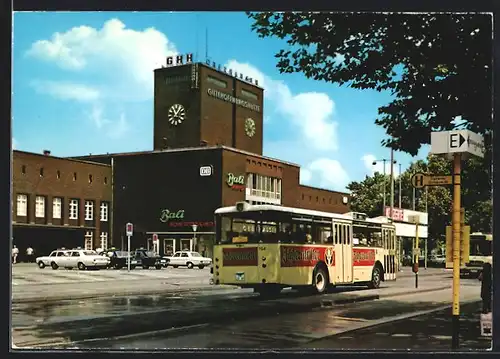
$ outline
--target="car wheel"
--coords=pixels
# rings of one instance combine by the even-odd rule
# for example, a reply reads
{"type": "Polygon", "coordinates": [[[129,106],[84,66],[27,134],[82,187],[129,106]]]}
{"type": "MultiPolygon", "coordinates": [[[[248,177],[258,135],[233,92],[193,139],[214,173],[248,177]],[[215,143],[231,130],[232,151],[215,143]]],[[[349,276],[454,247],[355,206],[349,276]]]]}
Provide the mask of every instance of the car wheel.
{"type": "Polygon", "coordinates": [[[60,267],[54,262],[51,263],[51,268],[54,270],[56,270],[60,267]]]}
{"type": "Polygon", "coordinates": [[[81,262],[79,262],[78,265],[77,264],[79,270],[85,270],[86,268],[85,264],[84,264],[81,262]]]}
{"type": "Polygon", "coordinates": [[[187,264],[187,268],[191,269],[195,268],[194,267],[193,263],[189,262],[187,264]]]}
{"type": "Polygon", "coordinates": [[[199,265],[198,266],[199,269],[203,269],[205,266],[201,264],[199,265]]]}
{"type": "Polygon", "coordinates": [[[45,266],[44,262],[40,261],[39,263],[38,261],[38,265],[40,269],[44,269],[45,267],[45,266]]]}
{"type": "Polygon", "coordinates": [[[162,269],[162,265],[157,265],[156,264],[155,269],[160,270],[162,269]]]}
{"type": "Polygon", "coordinates": [[[131,266],[130,267],[131,271],[132,270],[136,268],[136,267],[137,266],[133,265],[131,266]]]}
{"type": "Polygon", "coordinates": [[[145,269],[149,269],[149,266],[147,265],[143,265],[142,268],[145,269]]]}
{"type": "Polygon", "coordinates": [[[173,265],[173,268],[178,268],[178,265],[173,265]]]}
{"type": "Polygon", "coordinates": [[[113,267],[115,268],[113,269],[119,269],[122,267],[117,263],[115,263],[113,267]]]}

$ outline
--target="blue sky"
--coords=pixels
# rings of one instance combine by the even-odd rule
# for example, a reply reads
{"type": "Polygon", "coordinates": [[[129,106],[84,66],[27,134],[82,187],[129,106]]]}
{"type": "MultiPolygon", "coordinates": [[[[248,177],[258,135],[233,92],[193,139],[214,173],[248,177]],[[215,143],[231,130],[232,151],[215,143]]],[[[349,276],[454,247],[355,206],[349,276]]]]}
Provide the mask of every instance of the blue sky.
{"type": "MultiPolygon", "coordinates": [[[[123,12],[51,13],[14,13],[13,82],[13,142],[16,149],[34,152],[50,149],[55,156],[65,156],[153,149],[153,69],[161,66],[169,53],[197,53],[199,62],[205,60],[205,28],[208,28],[208,55],[212,60],[259,79],[265,90],[264,118],[264,155],[301,164],[301,183],[336,190],[344,190],[347,183],[360,180],[382,167],[370,165],[373,159],[389,158],[390,152],[379,144],[385,136],[384,130],[374,124],[378,107],[390,101],[390,94],[366,90],[356,90],[306,79],[302,74],[280,74],[276,68],[274,55],[285,43],[275,39],[260,39],[250,31],[251,21],[242,13],[217,12],[203,13],[127,13],[123,12]]],[[[413,158],[397,152],[394,157],[405,169],[413,158]]],[[[428,154],[424,148],[418,158],[428,154]]]]}

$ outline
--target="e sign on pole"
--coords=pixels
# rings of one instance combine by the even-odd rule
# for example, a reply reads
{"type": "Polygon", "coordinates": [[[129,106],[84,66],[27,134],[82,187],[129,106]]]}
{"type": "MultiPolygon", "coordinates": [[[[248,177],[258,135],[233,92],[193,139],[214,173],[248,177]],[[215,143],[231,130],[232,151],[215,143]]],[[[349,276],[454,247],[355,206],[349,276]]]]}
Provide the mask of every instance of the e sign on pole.
{"type": "Polygon", "coordinates": [[[130,247],[130,239],[133,234],[133,224],[129,222],[129,223],[126,224],[126,231],[128,248],[128,252],[127,256],[128,260],[127,267],[129,273],[130,271],[130,267],[131,263],[130,252],[131,248],[130,247]]]}
{"type": "Polygon", "coordinates": [[[455,131],[431,132],[431,148],[430,153],[437,155],[444,155],[449,159],[453,158],[453,202],[452,225],[453,247],[452,245],[453,277],[452,334],[452,349],[458,349],[459,345],[459,325],[460,305],[459,300],[460,278],[460,260],[461,220],[460,216],[461,208],[461,159],[471,155],[482,157],[484,156],[484,142],[483,137],[468,130],[459,130],[455,131]]]}

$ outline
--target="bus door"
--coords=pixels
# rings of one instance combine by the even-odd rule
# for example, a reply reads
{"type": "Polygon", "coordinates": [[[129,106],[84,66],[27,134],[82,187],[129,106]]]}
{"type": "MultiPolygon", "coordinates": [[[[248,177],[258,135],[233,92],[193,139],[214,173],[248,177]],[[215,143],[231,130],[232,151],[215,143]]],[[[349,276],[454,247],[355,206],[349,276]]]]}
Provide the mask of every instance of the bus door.
{"type": "Polygon", "coordinates": [[[394,228],[387,228],[382,227],[382,238],[384,253],[384,280],[396,280],[396,240],[394,228]]]}
{"type": "Polygon", "coordinates": [[[352,224],[347,222],[334,222],[334,241],[335,263],[335,277],[333,282],[338,283],[351,283],[353,280],[352,246],[352,224]]]}

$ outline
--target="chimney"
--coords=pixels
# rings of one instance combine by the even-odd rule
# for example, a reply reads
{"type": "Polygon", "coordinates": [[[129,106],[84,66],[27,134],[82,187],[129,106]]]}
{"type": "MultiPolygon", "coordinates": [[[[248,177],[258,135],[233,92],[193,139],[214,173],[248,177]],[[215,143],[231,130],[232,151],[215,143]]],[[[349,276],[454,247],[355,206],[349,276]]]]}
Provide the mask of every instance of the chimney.
{"type": "Polygon", "coordinates": [[[51,152],[50,150],[43,150],[43,155],[48,156],[52,153],[51,152]]]}
{"type": "Polygon", "coordinates": [[[202,147],[206,147],[208,144],[208,142],[204,140],[201,140],[200,142],[200,146],[202,147]]]}

